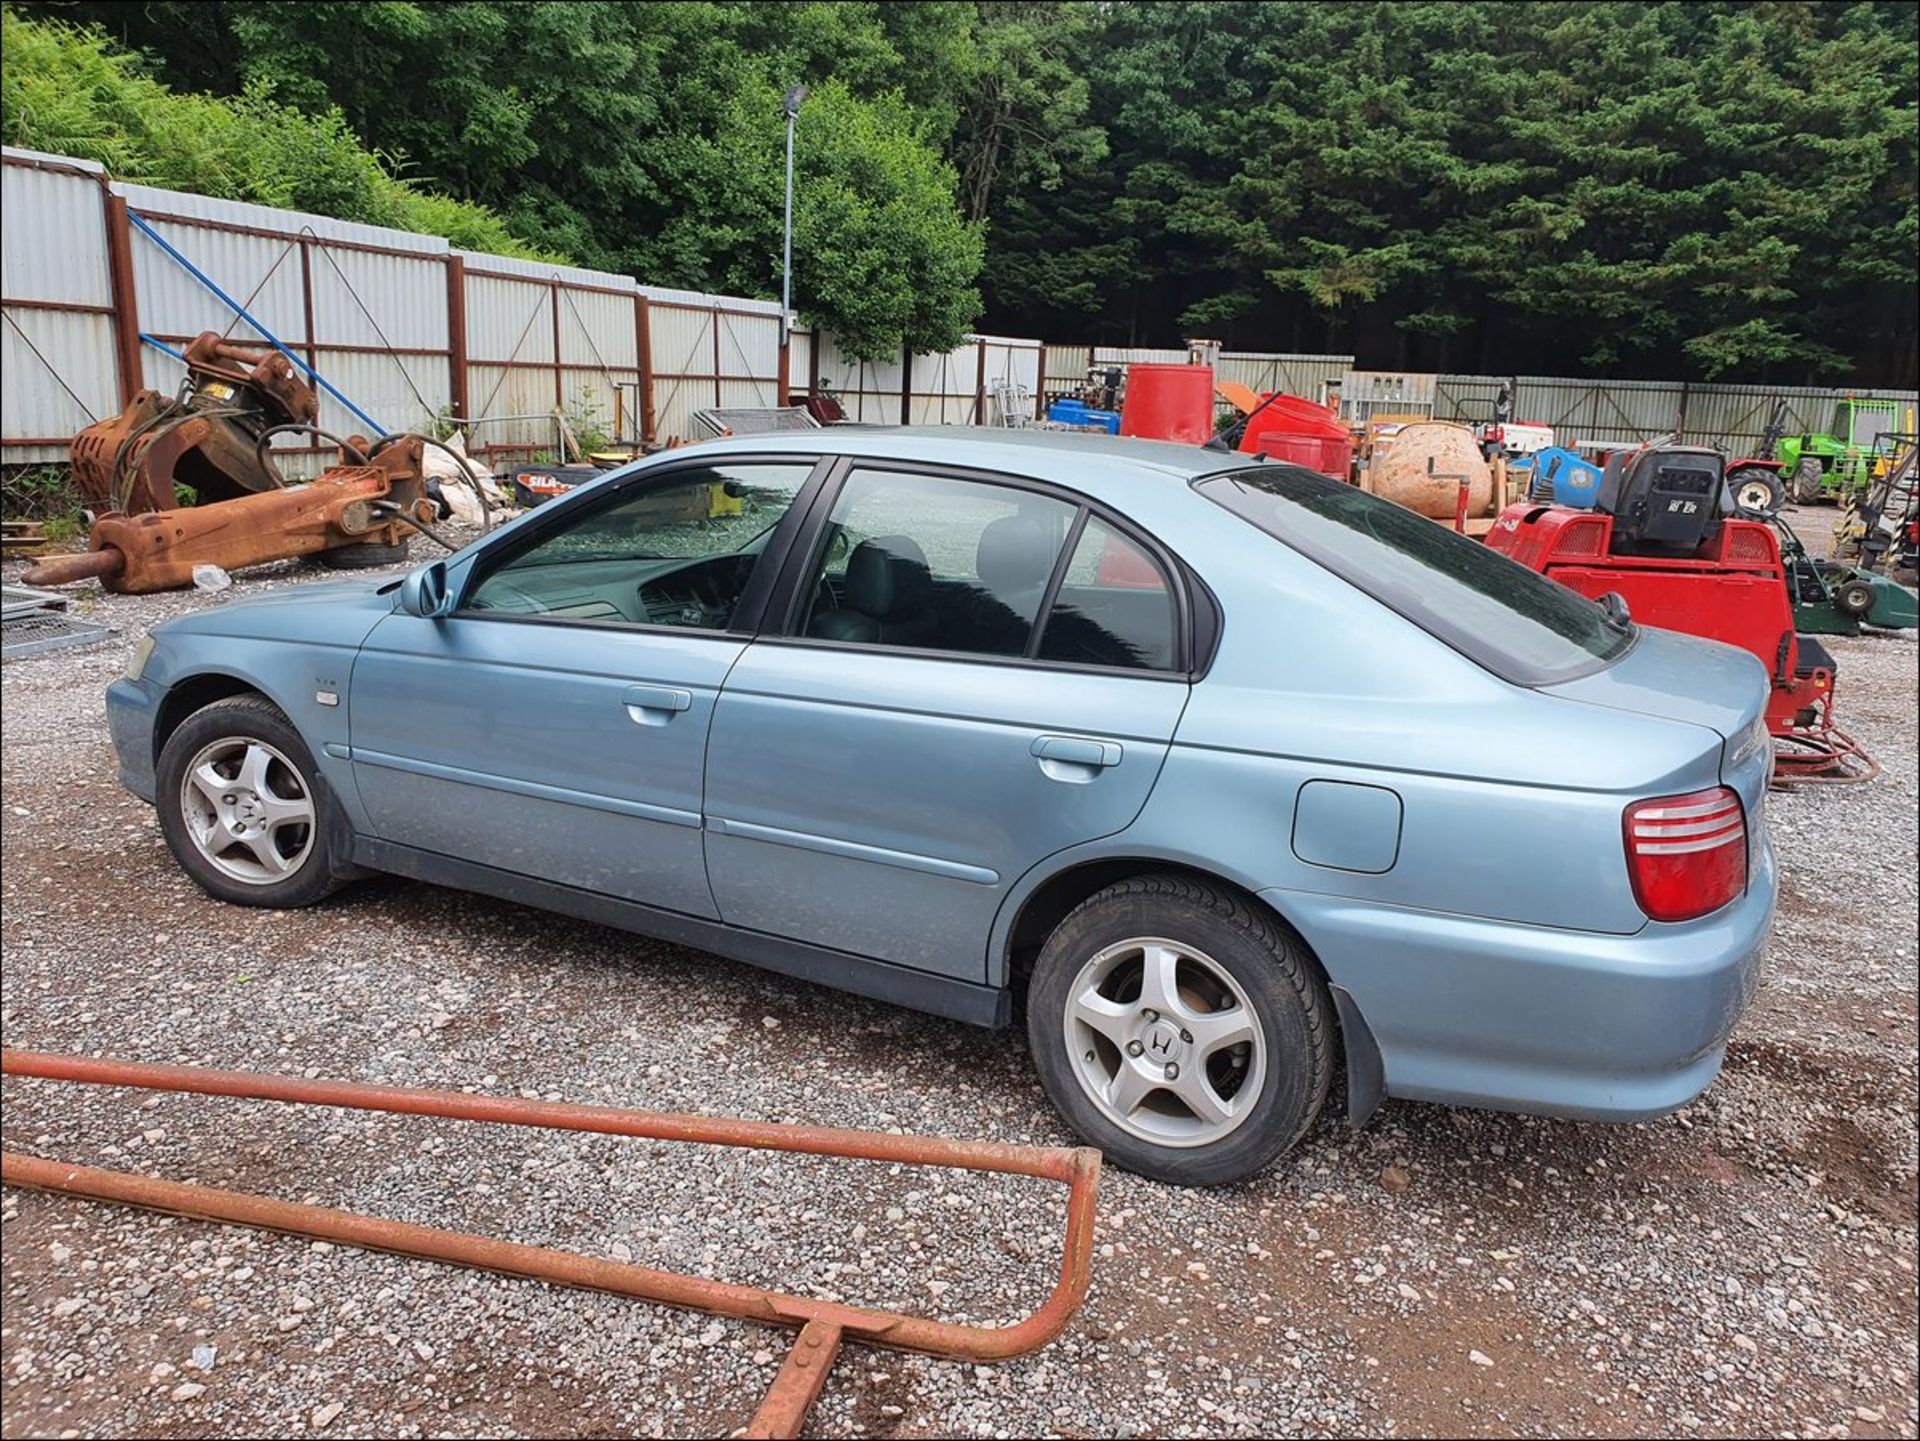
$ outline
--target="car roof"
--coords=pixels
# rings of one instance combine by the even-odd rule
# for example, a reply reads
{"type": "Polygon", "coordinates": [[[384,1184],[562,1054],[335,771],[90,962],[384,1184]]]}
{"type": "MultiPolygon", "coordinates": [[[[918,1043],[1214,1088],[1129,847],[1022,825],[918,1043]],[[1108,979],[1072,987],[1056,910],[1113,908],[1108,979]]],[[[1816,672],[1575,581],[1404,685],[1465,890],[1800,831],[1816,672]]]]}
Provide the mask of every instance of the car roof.
{"type": "Polygon", "coordinates": [[[1010,473],[1085,489],[1097,487],[1097,473],[1089,474],[1087,461],[1100,460],[1100,470],[1110,474],[1122,468],[1143,475],[1184,480],[1256,463],[1254,457],[1184,444],[1073,431],[957,426],[888,427],[838,424],[811,430],[758,433],[702,442],[671,452],[677,455],[693,451],[747,451],[764,454],[794,452],[920,461],[1010,473]]]}

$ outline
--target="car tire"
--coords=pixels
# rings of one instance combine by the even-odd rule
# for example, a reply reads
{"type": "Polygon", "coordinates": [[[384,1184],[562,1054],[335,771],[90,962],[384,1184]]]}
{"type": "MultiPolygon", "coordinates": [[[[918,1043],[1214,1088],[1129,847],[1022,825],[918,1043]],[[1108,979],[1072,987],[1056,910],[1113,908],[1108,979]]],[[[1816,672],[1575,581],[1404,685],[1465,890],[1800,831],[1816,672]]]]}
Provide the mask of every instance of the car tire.
{"type": "Polygon", "coordinates": [[[1329,1090],[1334,1063],[1334,1023],[1331,1003],[1304,946],[1269,914],[1227,889],[1179,875],[1157,873],[1116,884],[1085,900],[1056,927],[1038,954],[1027,999],[1028,1036],[1043,1086],[1073,1128],[1117,1165],[1151,1178],[1189,1186],[1225,1185],[1254,1175],[1299,1140],[1316,1119],[1329,1090]]]}
{"type": "Polygon", "coordinates": [[[1800,460],[1793,474],[1791,489],[1793,499],[1797,504],[1806,505],[1819,502],[1824,497],[1823,469],[1818,458],[1807,456],[1800,460]]]}
{"type": "Polygon", "coordinates": [[[409,543],[404,540],[391,545],[374,542],[360,542],[316,552],[316,558],[323,567],[338,570],[355,570],[376,568],[406,562],[409,552],[409,543]]]}
{"type": "Polygon", "coordinates": [[[278,909],[308,906],[333,893],[354,872],[344,863],[345,819],[298,732],[280,710],[262,696],[246,695],[219,700],[189,715],[164,743],[157,768],[156,802],[163,837],[179,864],[209,894],[228,903],[278,909]]]}

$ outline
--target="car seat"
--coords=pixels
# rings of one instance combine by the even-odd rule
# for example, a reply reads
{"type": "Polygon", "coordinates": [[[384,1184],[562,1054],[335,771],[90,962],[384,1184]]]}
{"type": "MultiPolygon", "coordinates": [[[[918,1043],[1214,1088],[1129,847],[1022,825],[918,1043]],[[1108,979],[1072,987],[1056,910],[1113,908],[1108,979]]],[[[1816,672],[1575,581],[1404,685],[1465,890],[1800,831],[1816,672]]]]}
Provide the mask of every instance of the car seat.
{"type": "Polygon", "coordinates": [[[838,604],[827,610],[816,609],[808,625],[808,634],[817,638],[869,644],[913,644],[915,635],[926,629],[933,586],[929,566],[919,545],[906,535],[891,535],[863,541],[851,552],[838,604]]]}

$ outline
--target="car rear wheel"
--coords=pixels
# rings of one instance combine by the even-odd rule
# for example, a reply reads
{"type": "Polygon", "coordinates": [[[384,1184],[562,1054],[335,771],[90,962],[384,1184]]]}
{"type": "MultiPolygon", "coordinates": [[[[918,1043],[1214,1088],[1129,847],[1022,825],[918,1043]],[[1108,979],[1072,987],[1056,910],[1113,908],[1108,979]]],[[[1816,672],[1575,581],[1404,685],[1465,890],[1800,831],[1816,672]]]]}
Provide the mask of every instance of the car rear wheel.
{"type": "Polygon", "coordinates": [[[159,758],[156,797],[163,836],[179,864],[209,893],[230,903],[273,908],[293,908],[315,903],[339,887],[333,838],[339,830],[335,803],[297,731],[277,708],[260,696],[238,696],[221,700],[192,713],[169,737],[159,758]]]}
{"type": "Polygon", "coordinates": [[[1118,1165],[1154,1178],[1186,1185],[1224,1185],[1252,1175],[1298,1141],[1318,1114],[1331,1082],[1333,1040],[1331,1003],[1297,940],[1239,895],[1181,876],[1156,874],[1113,885],[1082,903],[1055,929],[1038,957],[1028,997],[1029,1038],[1044,1087],[1074,1128],[1118,1165]]]}

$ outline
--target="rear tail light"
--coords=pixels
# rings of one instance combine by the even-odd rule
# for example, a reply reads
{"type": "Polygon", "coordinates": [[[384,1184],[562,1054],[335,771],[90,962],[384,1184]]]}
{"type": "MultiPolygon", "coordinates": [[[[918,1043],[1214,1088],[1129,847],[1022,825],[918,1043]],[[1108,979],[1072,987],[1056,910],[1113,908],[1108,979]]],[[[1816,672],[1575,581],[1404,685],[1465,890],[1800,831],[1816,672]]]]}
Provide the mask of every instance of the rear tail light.
{"type": "Polygon", "coordinates": [[[1624,814],[1625,849],[1635,897],[1642,910],[1654,921],[1685,921],[1721,908],[1743,892],[1747,874],[1747,828],[1743,804],[1735,791],[1723,786],[1677,796],[1657,798],[1629,805],[1624,814]]]}

